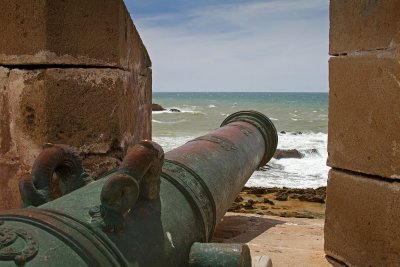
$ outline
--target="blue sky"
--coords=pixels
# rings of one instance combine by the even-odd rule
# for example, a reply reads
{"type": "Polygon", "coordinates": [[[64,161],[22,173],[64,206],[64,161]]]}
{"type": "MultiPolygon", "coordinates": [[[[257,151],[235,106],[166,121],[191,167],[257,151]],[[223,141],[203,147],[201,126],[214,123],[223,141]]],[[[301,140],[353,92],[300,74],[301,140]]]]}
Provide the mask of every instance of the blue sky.
{"type": "Polygon", "coordinates": [[[153,92],[168,91],[269,91],[288,92],[292,91],[319,92],[328,92],[328,31],[329,27],[328,14],[328,0],[170,0],[124,0],[134,22],[150,54],[153,64],[153,92]]]}

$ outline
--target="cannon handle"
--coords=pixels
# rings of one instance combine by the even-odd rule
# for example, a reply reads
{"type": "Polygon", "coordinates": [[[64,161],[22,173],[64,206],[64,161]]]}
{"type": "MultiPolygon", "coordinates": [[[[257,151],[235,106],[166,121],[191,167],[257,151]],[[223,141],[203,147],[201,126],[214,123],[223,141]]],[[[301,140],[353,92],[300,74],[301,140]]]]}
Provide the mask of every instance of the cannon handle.
{"type": "Polygon", "coordinates": [[[104,230],[112,232],[122,230],[124,223],[124,219],[138,199],[139,195],[145,199],[150,200],[158,198],[160,190],[160,177],[164,159],[164,152],[160,145],[154,142],[147,140],[143,140],[129,150],[122,163],[114,175],[108,178],[102,189],[100,197],[101,203],[99,211],[101,215],[104,230]]]}
{"type": "Polygon", "coordinates": [[[84,186],[92,181],[91,177],[84,172],[80,158],[71,147],[65,145],[53,144],[44,144],[43,150],[35,161],[32,170],[32,174],[21,178],[19,182],[19,188],[24,207],[31,206],[39,206],[57,197],[57,191],[52,180],[54,172],[58,178],[58,194],[62,196],[84,186]]]}

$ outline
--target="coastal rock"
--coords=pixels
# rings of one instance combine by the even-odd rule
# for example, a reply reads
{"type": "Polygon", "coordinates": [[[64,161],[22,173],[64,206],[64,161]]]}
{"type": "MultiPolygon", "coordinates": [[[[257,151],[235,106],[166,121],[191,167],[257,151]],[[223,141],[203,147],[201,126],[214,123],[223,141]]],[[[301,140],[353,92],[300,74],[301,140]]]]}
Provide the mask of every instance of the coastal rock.
{"type": "Polygon", "coordinates": [[[264,198],[263,202],[267,204],[274,205],[275,205],[275,203],[267,198],[264,198]]]}
{"type": "Polygon", "coordinates": [[[244,206],[246,209],[252,209],[253,207],[253,203],[254,205],[255,201],[251,199],[247,200],[247,201],[244,206]]]}
{"type": "Polygon", "coordinates": [[[250,188],[246,187],[242,190],[244,191],[252,194],[265,194],[268,189],[266,188],[258,187],[250,188]]]}
{"type": "Polygon", "coordinates": [[[270,169],[271,169],[271,167],[267,165],[263,166],[262,166],[257,169],[257,171],[266,171],[270,169]]]}
{"type": "Polygon", "coordinates": [[[279,201],[287,201],[289,196],[286,192],[283,192],[281,193],[277,195],[276,195],[275,199],[279,201]]]}
{"type": "Polygon", "coordinates": [[[180,110],[175,108],[172,108],[168,110],[172,112],[178,112],[176,113],[181,112],[180,110]]]}
{"type": "Polygon", "coordinates": [[[297,198],[301,201],[314,202],[321,203],[325,203],[325,196],[319,195],[307,194],[303,194],[305,195],[301,195],[297,198]]]}
{"type": "Polygon", "coordinates": [[[162,111],[167,110],[160,105],[155,103],[154,103],[152,105],[152,111],[162,111]]]}
{"type": "Polygon", "coordinates": [[[234,212],[258,214],[279,216],[288,217],[324,218],[326,191],[326,187],[321,187],[316,189],[310,188],[296,189],[298,188],[279,188],[275,187],[271,188],[255,187],[256,188],[245,187],[237,197],[229,210],[234,212]]]}
{"type": "Polygon", "coordinates": [[[282,134],[286,134],[297,135],[301,135],[304,133],[300,131],[296,132],[281,131],[280,132],[282,134]]]}
{"type": "Polygon", "coordinates": [[[242,202],[243,200],[243,198],[239,195],[236,197],[234,202],[242,202]]]}
{"type": "Polygon", "coordinates": [[[273,157],[276,159],[289,158],[297,158],[299,159],[304,157],[304,155],[296,149],[291,149],[285,150],[281,149],[277,149],[273,157]]]}
{"type": "Polygon", "coordinates": [[[230,208],[229,207],[228,211],[233,212],[240,212],[241,208],[242,208],[242,204],[240,203],[238,203],[234,202],[230,208]]]}
{"type": "Polygon", "coordinates": [[[309,149],[303,152],[305,152],[305,154],[314,155],[320,155],[320,154],[317,149],[313,148],[314,149],[309,149]]]}
{"type": "Polygon", "coordinates": [[[313,214],[307,212],[293,211],[286,211],[288,212],[283,212],[279,215],[282,217],[286,217],[303,218],[314,219],[315,217],[314,218],[313,214]]]}

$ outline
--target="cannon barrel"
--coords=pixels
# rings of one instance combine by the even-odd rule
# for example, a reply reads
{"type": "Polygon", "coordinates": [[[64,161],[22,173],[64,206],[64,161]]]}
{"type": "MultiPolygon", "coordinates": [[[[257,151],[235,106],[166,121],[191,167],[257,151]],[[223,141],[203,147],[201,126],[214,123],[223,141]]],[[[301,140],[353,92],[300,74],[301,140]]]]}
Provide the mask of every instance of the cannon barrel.
{"type": "Polygon", "coordinates": [[[235,266],[251,266],[250,250],[245,244],[218,244],[208,243],[213,235],[215,227],[221,219],[253,172],[272,158],[277,146],[277,135],[275,127],[267,117],[255,111],[241,111],[226,117],[220,128],[206,135],[194,139],[164,155],[162,148],[152,141],[143,141],[129,150],[120,167],[104,175],[98,181],[92,181],[79,165],[78,160],[68,161],[70,150],[58,145],[46,145],[43,152],[46,156],[39,157],[35,166],[46,166],[47,171],[36,170],[30,177],[21,178],[20,191],[26,208],[0,213],[0,266],[7,266],[11,264],[33,266],[235,266]],[[53,200],[54,183],[49,176],[55,173],[64,189],[60,191],[62,196],[53,200]],[[51,154],[57,154],[57,160],[51,160],[51,154]],[[81,175],[76,173],[77,168],[82,171],[81,175]],[[64,186],[73,184],[68,189],[64,186]],[[46,161],[53,162],[50,166],[46,161]]]}

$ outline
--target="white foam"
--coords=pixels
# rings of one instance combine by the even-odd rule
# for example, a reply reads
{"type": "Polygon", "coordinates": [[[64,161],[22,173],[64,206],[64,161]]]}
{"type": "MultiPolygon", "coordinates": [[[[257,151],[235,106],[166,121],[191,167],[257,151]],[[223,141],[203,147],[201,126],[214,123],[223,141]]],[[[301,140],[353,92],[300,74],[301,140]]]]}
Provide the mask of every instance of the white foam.
{"type": "Polygon", "coordinates": [[[186,120],[184,119],[177,121],[160,121],[153,119],[152,120],[153,123],[164,124],[177,124],[186,122],[186,120]]]}
{"type": "Polygon", "coordinates": [[[314,188],[326,185],[329,167],[326,166],[327,152],[327,134],[323,133],[308,133],[298,134],[289,133],[285,134],[279,134],[278,149],[296,149],[306,157],[300,159],[288,158],[278,159],[272,159],[268,164],[271,168],[267,171],[256,171],[252,176],[246,185],[254,187],[255,186],[303,188],[309,187],[314,188]],[[315,149],[316,153],[310,153],[310,149],[315,149]]]}
{"type": "Polygon", "coordinates": [[[153,137],[153,141],[157,142],[158,143],[163,147],[164,151],[165,152],[169,151],[179,146],[180,146],[193,139],[197,137],[195,136],[175,137],[171,137],[167,136],[169,137],[153,137]]]}
{"type": "Polygon", "coordinates": [[[207,115],[203,112],[195,109],[198,107],[194,106],[191,106],[190,109],[187,105],[183,105],[183,109],[182,107],[166,107],[165,110],[161,111],[153,111],[152,113],[153,115],[164,114],[174,114],[185,113],[194,114],[207,115]],[[171,109],[174,110],[179,110],[180,112],[175,111],[171,111],[171,109]]]}
{"type": "Polygon", "coordinates": [[[172,112],[168,110],[163,110],[165,111],[152,111],[153,116],[155,114],[156,114],[171,113],[172,113],[172,112]]]}

